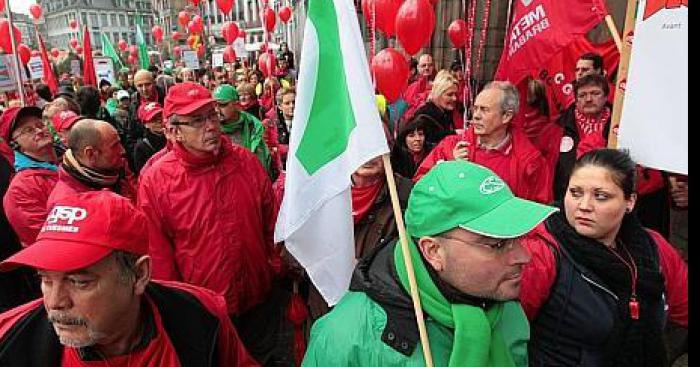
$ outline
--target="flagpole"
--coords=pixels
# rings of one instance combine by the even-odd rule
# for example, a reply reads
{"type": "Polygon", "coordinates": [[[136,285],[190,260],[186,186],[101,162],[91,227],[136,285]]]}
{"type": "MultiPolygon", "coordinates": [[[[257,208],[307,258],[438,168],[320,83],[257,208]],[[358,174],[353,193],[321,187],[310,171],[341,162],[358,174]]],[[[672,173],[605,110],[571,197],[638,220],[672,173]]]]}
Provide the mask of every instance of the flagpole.
{"type": "Polygon", "coordinates": [[[382,157],[395,219],[399,234],[405,264],[409,281],[411,296],[419,330],[419,332],[423,353],[425,357],[426,367],[433,367],[433,361],[426,327],[415,275],[413,264],[411,258],[411,254],[402,213],[399,202],[393,170],[391,163],[389,154],[384,154],[382,157]]]}
{"type": "Polygon", "coordinates": [[[18,47],[15,42],[13,20],[10,3],[9,0],[6,4],[6,12],[9,24],[8,25],[11,43],[14,67],[14,72],[16,80],[18,87],[18,92],[22,106],[25,106],[25,97],[24,88],[20,72],[19,71],[20,64],[18,52],[17,53],[18,47]]]}
{"type": "Polygon", "coordinates": [[[628,76],[632,47],[632,36],[634,32],[638,0],[629,0],[627,4],[624,32],[625,42],[623,43],[620,62],[616,84],[615,97],[613,107],[613,111],[608,141],[608,148],[617,148],[617,143],[618,131],[622,113],[628,76]]]}
{"type": "Polygon", "coordinates": [[[617,47],[618,51],[618,52],[622,53],[623,46],[622,43],[617,27],[614,21],[614,20],[610,14],[608,14],[605,18],[606,23],[609,31],[617,47]]]}

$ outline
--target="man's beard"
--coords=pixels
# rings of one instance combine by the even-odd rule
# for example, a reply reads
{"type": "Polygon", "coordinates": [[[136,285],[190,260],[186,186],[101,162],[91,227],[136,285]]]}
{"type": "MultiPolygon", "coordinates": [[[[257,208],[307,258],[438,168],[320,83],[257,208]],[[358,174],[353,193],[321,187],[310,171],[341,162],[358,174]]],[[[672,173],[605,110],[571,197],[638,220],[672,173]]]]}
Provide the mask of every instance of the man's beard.
{"type": "Polygon", "coordinates": [[[105,337],[105,334],[96,330],[90,325],[86,319],[78,317],[73,317],[57,314],[49,315],[49,320],[52,324],[61,344],[68,347],[77,348],[82,348],[96,345],[101,340],[105,337]],[[58,327],[54,324],[77,326],[85,328],[87,332],[87,338],[81,339],[74,339],[64,336],[60,333],[58,327]]]}

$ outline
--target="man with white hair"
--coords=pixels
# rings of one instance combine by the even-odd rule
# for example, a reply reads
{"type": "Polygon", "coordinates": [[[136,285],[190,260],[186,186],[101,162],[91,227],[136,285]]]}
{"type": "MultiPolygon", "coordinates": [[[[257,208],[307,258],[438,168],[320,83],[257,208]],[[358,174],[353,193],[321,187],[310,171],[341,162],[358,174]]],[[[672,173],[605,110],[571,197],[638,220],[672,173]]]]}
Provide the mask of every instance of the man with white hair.
{"type": "Polygon", "coordinates": [[[542,203],[549,203],[552,198],[551,188],[553,177],[546,161],[540,152],[521,131],[511,128],[511,123],[519,108],[519,95],[515,86],[508,82],[491,82],[477,96],[474,104],[473,119],[469,128],[459,135],[448,136],[427,156],[417,171],[414,181],[418,180],[440,161],[461,159],[470,161],[489,168],[498,174],[508,185],[516,196],[542,203]]]}

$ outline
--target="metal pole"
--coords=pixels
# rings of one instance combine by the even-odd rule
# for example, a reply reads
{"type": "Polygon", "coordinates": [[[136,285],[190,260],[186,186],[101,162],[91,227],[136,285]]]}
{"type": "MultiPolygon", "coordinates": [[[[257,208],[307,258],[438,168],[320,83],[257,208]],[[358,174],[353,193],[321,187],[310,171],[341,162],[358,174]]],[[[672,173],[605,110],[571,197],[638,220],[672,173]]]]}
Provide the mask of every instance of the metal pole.
{"type": "Polygon", "coordinates": [[[15,71],[15,77],[17,82],[20,99],[22,106],[25,106],[25,99],[24,88],[21,75],[19,70],[21,64],[19,58],[17,50],[18,46],[16,44],[14,34],[14,28],[11,8],[9,0],[6,4],[6,12],[9,23],[10,37],[12,49],[14,67],[15,71]]]}

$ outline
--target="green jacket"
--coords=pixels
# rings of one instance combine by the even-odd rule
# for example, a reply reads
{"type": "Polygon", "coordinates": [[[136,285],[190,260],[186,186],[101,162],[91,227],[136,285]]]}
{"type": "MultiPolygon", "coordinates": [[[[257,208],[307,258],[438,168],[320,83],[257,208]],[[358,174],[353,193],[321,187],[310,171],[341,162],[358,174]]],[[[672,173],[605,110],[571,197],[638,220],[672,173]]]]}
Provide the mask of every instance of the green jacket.
{"type": "MultiPolygon", "coordinates": [[[[391,279],[396,273],[387,269],[394,262],[386,252],[393,253],[394,244],[386,246],[367,258],[374,264],[369,265],[360,263],[355,271],[351,291],[347,293],[329,314],[316,321],[311,332],[311,339],[302,366],[307,367],[345,366],[360,367],[389,367],[393,366],[418,367],[425,367],[423,351],[417,333],[410,298],[401,288],[399,284],[392,284],[391,279]],[[398,315],[388,326],[388,311],[398,315]],[[411,325],[402,331],[401,323],[411,325]],[[378,303],[375,299],[381,300],[382,304],[378,303]]],[[[529,324],[515,324],[507,320],[522,320],[522,308],[518,302],[507,302],[501,320],[496,326],[508,329],[502,334],[509,339],[506,343],[518,367],[525,367],[529,364],[526,349],[529,339],[529,324]]],[[[447,367],[450,359],[454,335],[453,330],[426,316],[426,326],[435,367],[447,367]]]]}
{"type": "Polygon", "coordinates": [[[271,177],[275,176],[272,171],[272,165],[270,152],[263,138],[265,129],[261,121],[252,115],[240,110],[240,116],[238,121],[234,122],[227,122],[222,125],[222,131],[227,135],[231,135],[239,130],[241,134],[242,146],[256,155],[265,169],[271,177]]]}

